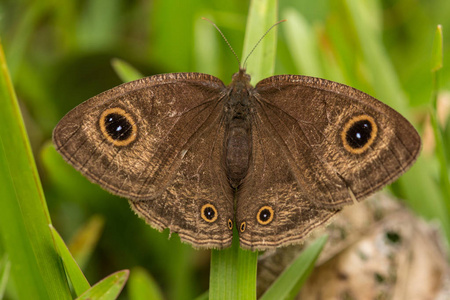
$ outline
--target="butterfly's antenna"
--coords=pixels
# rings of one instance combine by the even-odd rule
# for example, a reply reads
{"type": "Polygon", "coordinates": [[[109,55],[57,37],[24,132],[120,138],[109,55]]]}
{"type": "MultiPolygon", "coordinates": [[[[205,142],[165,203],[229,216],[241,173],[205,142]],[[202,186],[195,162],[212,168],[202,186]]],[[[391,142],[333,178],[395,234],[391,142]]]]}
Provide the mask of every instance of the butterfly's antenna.
{"type": "Polygon", "coordinates": [[[247,56],[244,61],[244,68],[245,68],[247,60],[257,47],[266,35],[276,26],[283,22],[284,22],[288,20],[284,19],[282,20],[281,20],[272,25],[262,36],[258,41],[250,52],[247,56]]]}
{"type": "Polygon", "coordinates": [[[241,64],[239,59],[237,55],[232,47],[228,41],[225,36],[215,23],[208,19],[204,17],[202,17],[202,19],[207,21],[211,23],[217,30],[221,35],[229,47],[236,58],[238,62],[240,69],[241,64]]]}

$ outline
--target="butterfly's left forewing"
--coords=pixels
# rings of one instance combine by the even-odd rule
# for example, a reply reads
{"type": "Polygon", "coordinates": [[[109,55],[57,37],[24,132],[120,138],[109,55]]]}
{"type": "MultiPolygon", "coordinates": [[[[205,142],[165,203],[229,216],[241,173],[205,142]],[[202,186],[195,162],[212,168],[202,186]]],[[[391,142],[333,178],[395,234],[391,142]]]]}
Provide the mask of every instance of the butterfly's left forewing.
{"type": "Polygon", "coordinates": [[[219,248],[230,246],[232,235],[228,221],[233,219],[233,193],[221,169],[221,153],[224,130],[221,120],[224,85],[220,80],[210,75],[195,73],[175,73],[157,75],[121,85],[92,98],[76,107],[63,118],[54,130],[53,138],[56,148],[66,160],[90,180],[115,194],[128,198],[134,210],[150,224],[160,230],[167,228],[179,234],[181,238],[196,247],[219,248]]]}

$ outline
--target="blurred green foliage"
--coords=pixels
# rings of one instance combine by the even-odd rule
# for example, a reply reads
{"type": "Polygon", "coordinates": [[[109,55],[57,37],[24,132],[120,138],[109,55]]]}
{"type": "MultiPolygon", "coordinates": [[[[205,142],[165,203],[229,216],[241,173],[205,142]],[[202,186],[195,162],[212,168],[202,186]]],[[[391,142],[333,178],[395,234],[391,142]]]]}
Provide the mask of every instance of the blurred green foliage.
{"type": "MultiPolygon", "coordinates": [[[[216,76],[228,83],[239,67],[230,50],[209,23],[201,20],[202,16],[210,18],[220,27],[239,56],[243,47],[244,32],[249,2],[239,0],[222,1],[214,0],[177,0],[132,1],[118,0],[60,1],[0,0],[0,34],[16,91],[19,99],[38,166],[53,224],[67,243],[93,215],[102,215],[105,221],[103,233],[83,269],[91,285],[117,270],[142,267],[150,273],[168,299],[192,299],[208,289],[209,263],[209,251],[199,251],[180,243],[178,237],[155,231],[134,215],[125,200],[111,195],[90,183],[63,161],[50,144],[52,129],[66,112],[90,97],[121,83],[112,66],[113,60],[118,58],[129,63],[146,76],[167,72],[206,72],[216,76]]],[[[363,5],[344,0],[332,1],[282,0],[279,4],[280,19],[287,18],[289,22],[278,26],[278,51],[275,74],[289,73],[320,76],[348,84],[369,93],[402,110],[422,133],[424,126],[432,92],[431,60],[433,41],[437,24],[442,24],[444,37],[444,67],[440,72],[440,91],[450,91],[449,51],[450,47],[450,1],[406,0],[362,1],[363,5]],[[368,32],[374,45],[361,42],[361,30],[368,32]],[[351,11],[362,7],[362,11],[351,11]],[[292,45],[300,39],[302,43],[292,45]]],[[[449,214],[434,214],[444,206],[440,201],[438,162],[429,151],[425,154],[427,170],[416,175],[415,180],[427,183],[426,187],[419,185],[422,195],[436,195],[436,202],[427,199],[409,200],[415,210],[430,218],[436,217],[442,220],[449,214]]],[[[407,183],[401,187],[393,189],[409,201],[408,188],[413,185],[407,183]]],[[[450,125],[443,129],[444,144],[450,145],[450,125]]],[[[127,298],[127,292],[120,297],[127,298]]]]}

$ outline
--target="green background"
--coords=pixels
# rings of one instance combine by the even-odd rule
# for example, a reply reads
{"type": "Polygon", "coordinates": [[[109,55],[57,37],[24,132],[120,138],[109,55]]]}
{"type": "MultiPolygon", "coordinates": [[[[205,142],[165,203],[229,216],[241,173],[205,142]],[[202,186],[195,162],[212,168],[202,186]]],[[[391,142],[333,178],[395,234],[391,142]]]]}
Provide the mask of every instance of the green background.
{"type": "MultiPolygon", "coordinates": [[[[146,76],[169,72],[206,72],[218,77],[228,84],[239,66],[223,40],[211,25],[200,18],[207,17],[220,27],[239,56],[242,52],[249,2],[240,0],[177,1],[173,0],[145,1],[105,0],[73,1],[50,1],[0,0],[0,36],[33,151],[53,225],[71,247],[91,285],[117,270],[142,267],[152,274],[163,293],[168,299],[192,299],[208,289],[209,267],[209,251],[198,251],[180,243],[178,237],[158,232],[150,228],[131,211],[126,200],[111,195],[90,183],[63,161],[50,144],[52,130],[62,116],[78,104],[97,94],[122,82],[111,64],[116,59],[126,61],[146,76]],[[83,232],[94,239],[90,248],[80,249],[74,237],[85,224],[94,224],[83,232]]],[[[371,1],[286,1],[279,2],[279,18],[289,21],[278,26],[277,53],[275,74],[297,74],[317,76],[347,84],[371,94],[405,114],[423,135],[433,99],[432,50],[437,24],[443,25],[444,68],[439,72],[439,96],[450,90],[450,70],[446,68],[449,58],[450,1],[407,0],[371,1]]],[[[447,192],[438,169],[448,170],[448,164],[430,151],[430,139],[425,139],[422,159],[392,190],[422,216],[441,220],[445,231],[448,227],[447,192]]],[[[10,281],[6,292],[7,298],[16,299],[18,287],[10,281]]],[[[448,124],[443,129],[443,146],[449,145],[450,131],[448,124]]],[[[0,244],[0,255],[6,252],[0,244]]],[[[122,298],[130,297],[124,292],[122,298]]]]}

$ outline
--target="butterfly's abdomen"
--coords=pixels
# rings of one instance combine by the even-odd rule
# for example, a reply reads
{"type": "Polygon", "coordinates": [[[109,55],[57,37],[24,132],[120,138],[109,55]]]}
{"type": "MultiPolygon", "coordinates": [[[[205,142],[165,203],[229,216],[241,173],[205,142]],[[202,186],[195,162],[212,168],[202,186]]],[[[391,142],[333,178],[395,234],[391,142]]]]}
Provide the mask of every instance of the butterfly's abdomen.
{"type": "Polygon", "coordinates": [[[225,145],[225,161],[227,174],[230,184],[233,188],[237,188],[246,175],[249,167],[251,150],[252,150],[250,128],[245,128],[245,126],[239,126],[241,122],[233,122],[229,128],[226,136],[225,145]]]}
{"type": "Polygon", "coordinates": [[[252,150],[251,124],[250,117],[250,107],[248,91],[244,88],[233,88],[229,95],[229,101],[226,106],[225,113],[226,131],[224,143],[225,164],[227,176],[231,186],[234,188],[238,187],[247,174],[249,168],[252,150]]]}

